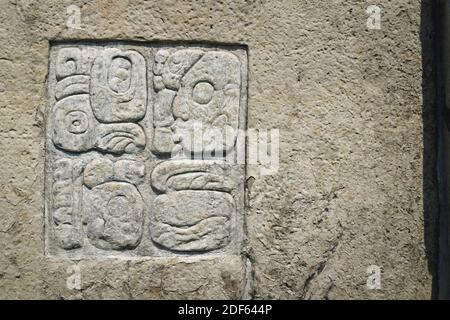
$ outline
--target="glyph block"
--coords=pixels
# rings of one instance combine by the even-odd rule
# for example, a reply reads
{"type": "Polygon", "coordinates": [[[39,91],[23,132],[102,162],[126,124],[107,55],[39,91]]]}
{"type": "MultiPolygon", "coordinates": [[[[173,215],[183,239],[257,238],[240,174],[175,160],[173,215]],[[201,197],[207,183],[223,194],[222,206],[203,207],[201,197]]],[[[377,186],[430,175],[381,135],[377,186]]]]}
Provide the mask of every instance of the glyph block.
{"type": "Polygon", "coordinates": [[[46,249],[47,255],[72,258],[239,254],[243,237],[245,164],[237,158],[245,159],[245,131],[247,99],[247,54],[245,49],[237,46],[137,44],[115,42],[111,43],[68,43],[54,44],[51,49],[48,84],[49,100],[46,143],[46,249]]]}

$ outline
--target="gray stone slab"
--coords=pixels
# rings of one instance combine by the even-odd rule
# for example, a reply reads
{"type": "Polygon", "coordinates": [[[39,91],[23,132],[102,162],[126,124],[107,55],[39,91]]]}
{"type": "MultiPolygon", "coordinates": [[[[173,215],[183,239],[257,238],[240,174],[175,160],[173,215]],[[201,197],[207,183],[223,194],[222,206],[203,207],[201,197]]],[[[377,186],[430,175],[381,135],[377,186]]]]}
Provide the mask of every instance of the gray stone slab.
{"type": "Polygon", "coordinates": [[[235,46],[183,45],[166,45],[151,43],[94,42],[89,43],[74,42],[52,45],[49,58],[48,97],[49,101],[46,143],[46,192],[45,199],[46,223],[46,251],[49,256],[80,258],[237,254],[241,252],[243,227],[245,164],[236,162],[237,149],[245,151],[244,142],[238,132],[245,129],[247,94],[247,54],[244,48],[235,46]]]}

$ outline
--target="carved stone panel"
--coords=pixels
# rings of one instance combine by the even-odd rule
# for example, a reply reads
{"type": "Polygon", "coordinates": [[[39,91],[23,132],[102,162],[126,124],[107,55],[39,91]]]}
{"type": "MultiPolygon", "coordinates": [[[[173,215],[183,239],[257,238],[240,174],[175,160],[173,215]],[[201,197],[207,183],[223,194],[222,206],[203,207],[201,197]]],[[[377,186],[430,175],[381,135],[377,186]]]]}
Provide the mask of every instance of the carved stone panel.
{"type": "Polygon", "coordinates": [[[226,254],[239,254],[243,233],[245,164],[237,161],[239,152],[245,152],[243,133],[246,121],[247,55],[246,49],[236,46],[186,45],[165,45],[158,43],[61,43],[52,45],[50,52],[50,67],[48,79],[49,104],[47,118],[46,151],[46,251],[48,255],[72,258],[95,257],[121,257],[226,254]]]}

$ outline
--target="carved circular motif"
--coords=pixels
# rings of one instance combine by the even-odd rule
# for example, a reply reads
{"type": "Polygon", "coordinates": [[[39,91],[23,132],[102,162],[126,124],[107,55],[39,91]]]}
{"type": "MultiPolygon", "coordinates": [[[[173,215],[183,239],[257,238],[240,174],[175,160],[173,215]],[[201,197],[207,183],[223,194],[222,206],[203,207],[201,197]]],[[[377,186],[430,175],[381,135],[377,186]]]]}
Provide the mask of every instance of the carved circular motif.
{"type": "Polygon", "coordinates": [[[107,207],[110,215],[113,217],[117,218],[123,215],[124,216],[132,216],[134,213],[133,202],[137,202],[133,199],[129,199],[126,195],[119,194],[112,197],[108,202],[107,207]]]}
{"type": "Polygon", "coordinates": [[[70,112],[66,114],[64,121],[65,121],[65,125],[68,131],[75,134],[80,134],[86,132],[89,126],[89,121],[88,116],[85,112],[77,110],[70,112]]]}
{"type": "Polygon", "coordinates": [[[211,83],[204,81],[200,82],[199,82],[194,86],[192,94],[194,101],[200,104],[206,104],[210,102],[212,100],[214,92],[214,88],[211,84],[211,83]]]}

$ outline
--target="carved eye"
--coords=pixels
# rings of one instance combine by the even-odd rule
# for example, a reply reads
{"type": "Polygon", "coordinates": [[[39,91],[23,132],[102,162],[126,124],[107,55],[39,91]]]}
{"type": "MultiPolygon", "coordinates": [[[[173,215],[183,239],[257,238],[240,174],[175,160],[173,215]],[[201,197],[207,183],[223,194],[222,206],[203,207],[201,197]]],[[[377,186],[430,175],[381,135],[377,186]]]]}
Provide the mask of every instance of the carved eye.
{"type": "Polygon", "coordinates": [[[68,131],[75,134],[79,134],[83,133],[88,129],[89,123],[87,114],[82,111],[74,111],[67,113],[65,119],[65,125],[68,131]]]}
{"type": "Polygon", "coordinates": [[[198,82],[193,89],[193,93],[192,93],[194,101],[200,104],[206,104],[210,102],[212,100],[214,92],[214,88],[211,83],[203,81],[204,82],[198,82]]]}

